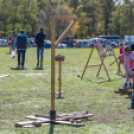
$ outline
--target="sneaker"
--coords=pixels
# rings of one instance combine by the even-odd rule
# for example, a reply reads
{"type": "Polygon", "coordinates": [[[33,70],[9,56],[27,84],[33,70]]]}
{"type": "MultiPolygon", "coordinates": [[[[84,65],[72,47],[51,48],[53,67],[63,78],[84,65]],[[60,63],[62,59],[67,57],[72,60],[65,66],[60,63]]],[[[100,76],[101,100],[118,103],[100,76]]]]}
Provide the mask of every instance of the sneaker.
{"type": "Polygon", "coordinates": [[[20,65],[18,65],[17,68],[20,68],[20,65]]]}
{"type": "Polygon", "coordinates": [[[130,109],[134,109],[134,107],[130,106],[132,107],[127,108],[130,109]]]}
{"type": "Polygon", "coordinates": [[[125,83],[123,87],[126,88],[128,87],[127,83],[125,83]]]}
{"type": "Polygon", "coordinates": [[[40,67],[43,68],[43,64],[41,62],[40,67]]]}
{"type": "Polygon", "coordinates": [[[24,69],[24,65],[22,65],[21,68],[24,69]]]}
{"type": "Polygon", "coordinates": [[[133,84],[131,83],[129,83],[130,88],[133,89],[133,84]]]}
{"type": "Polygon", "coordinates": [[[114,74],[119,75],[120,75],[120,72],[119,71],[114,74]]]}

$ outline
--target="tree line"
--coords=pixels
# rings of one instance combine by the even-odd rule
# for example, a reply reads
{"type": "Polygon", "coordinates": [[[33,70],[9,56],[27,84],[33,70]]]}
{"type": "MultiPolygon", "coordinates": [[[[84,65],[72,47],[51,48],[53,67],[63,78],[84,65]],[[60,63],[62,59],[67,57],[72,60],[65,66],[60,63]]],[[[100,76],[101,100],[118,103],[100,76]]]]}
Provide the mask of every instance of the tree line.
{"type": "MultiPolygon", "coordinates": [[[[89,38],[95,37],[99,35],[120,35],[121,38],[124,38],[124,35],[134,34],[134,26],[133,22],[134,18],[134,1],[130,0],[122,0],[122,2],[119,0],[0,0],[0,38],[7,38],[12,32],[16,36],[21,29],[24,29],[28,37],[34,37],[37,32],[38,32],[40,27],[44,28],[46,35],[47,39],[51,39],[51,19],[53,16],[80,17],[88,17],[93,19],[90,21],[78,21],[72,29],[67,35],[74,38],[88,39],[89,38]]],[[[63,32],[70,22],[69,20],[56,20],[56,39],[63,32]]]]}

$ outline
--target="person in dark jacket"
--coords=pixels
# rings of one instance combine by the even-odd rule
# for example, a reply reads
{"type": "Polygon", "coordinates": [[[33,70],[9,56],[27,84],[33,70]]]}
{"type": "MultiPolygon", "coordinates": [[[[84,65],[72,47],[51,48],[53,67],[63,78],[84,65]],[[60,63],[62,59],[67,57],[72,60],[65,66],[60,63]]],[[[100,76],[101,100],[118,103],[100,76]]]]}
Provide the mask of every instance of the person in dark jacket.
{"type": "Polygon", "coordinates": [[[69,36],[67,38],[67,47],[70,48],[71,46],[71,40],[69,36]]]}
{"type": "Polygon", "coordinates": [[[24,68],[25,58],[25,56],[26,48],[30,46],[30,44],[29,40],[24,33],[23,29],[22,31],[21,29],[20,33],[15,39],[13,47],[13,52],[16,46],[17,46],[18,60],[18,69],[20,66],[20,56],[22,56],[22,58],[21,67],[24,68]]]}
{"type": "Polygon", "coordinates": [[[36,35],[35,40],[35,41],[37,45],[37,68],[39,65],[39,55],[41,55],[40,67],[44,66],[43,65],[43,60],[44,46],[44,41],[46,34],[45,36],[43,28],[41,28],[39,33],[36,35]]]}

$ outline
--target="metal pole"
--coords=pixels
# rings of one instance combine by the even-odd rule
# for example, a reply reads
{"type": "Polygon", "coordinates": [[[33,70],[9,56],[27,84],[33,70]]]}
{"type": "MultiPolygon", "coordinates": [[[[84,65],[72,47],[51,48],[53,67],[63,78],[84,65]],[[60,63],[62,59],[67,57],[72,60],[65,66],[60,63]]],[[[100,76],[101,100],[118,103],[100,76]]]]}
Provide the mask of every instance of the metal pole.
{"type": "Polygon", "coordinates": [[[130,8],[131,6],[130,11],[130,20],[129,33],[129,40],[131,40],[131,33],[132,29],[131,31],[132,19],[132,3],[131,5],[130,8]]]}

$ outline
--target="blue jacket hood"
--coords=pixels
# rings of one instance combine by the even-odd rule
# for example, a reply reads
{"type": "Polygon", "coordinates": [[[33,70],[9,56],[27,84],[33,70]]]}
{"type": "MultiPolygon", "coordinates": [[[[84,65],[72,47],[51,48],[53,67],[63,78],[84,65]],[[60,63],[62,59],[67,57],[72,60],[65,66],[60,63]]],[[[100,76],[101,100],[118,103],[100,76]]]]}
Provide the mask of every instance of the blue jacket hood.
{"type": "Polygon", "coordinates": [[[26,36],[24,33],[20,33],[19,36],[23,37],[26,36]]]}

